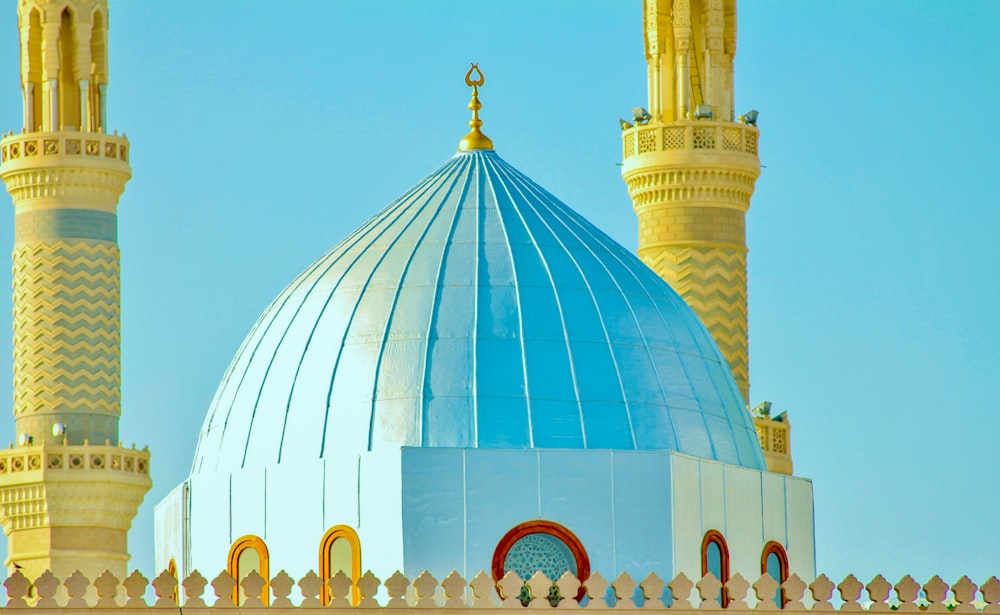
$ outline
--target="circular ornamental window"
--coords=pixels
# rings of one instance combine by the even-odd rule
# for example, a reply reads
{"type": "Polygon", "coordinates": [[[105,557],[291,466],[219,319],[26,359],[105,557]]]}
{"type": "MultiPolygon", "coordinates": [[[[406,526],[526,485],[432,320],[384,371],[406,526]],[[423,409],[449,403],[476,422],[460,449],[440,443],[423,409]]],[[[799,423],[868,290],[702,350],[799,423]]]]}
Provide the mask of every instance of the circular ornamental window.
{"type": "Polygon", "coordinates": [[[587,555],[582,545],[575,535],[563,526],[549,521],[533,521],[519,525],[508,532],[499,542],[492,561],[492,572],[494,580],[498,581],[507,573],[512,571],[525,581],[539,570],[554,582],[568,571],[583,582],[589,577],[590,565],[587,555]]]}

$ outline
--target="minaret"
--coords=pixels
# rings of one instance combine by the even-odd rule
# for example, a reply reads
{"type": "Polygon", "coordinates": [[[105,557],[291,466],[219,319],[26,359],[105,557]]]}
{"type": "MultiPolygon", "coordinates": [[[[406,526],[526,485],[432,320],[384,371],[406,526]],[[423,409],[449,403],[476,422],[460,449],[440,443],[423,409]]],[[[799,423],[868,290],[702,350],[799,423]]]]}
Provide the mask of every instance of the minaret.
{"type": "Polygon", "coordinates": [[[644,0],[645,53],[648,66],[648,110],[636,109],[634,126],[623,121],[624,160],[622,173],[639,220],[639,256],[686,300],[715,338],[745,399],[749,403],[745,217],[760,169],[755,111],[736,122],[733,92],[733,60],[736,50],[736,0],[644,0]]]}
{"type": "Polygon", "coordinates": [[[13,255],[15,445],[0,454],[0,521],[8,540],[7,567],[19,565],[30,579],[49,569],[63,579],[79,568],[91,581],[105,569],[124,579],[128,563],[127,532],[150,483],[148,451],[122,448],[117,437],[121,410],[119,264],[116,205],[130,174],[128,141],[122,136],[106,134],[108,0],[21,0],[18,4],[24,124],[21,134],[9,134],[0,141],[0,176],[12,198],[15,216],[15,241],[13,255]]]}

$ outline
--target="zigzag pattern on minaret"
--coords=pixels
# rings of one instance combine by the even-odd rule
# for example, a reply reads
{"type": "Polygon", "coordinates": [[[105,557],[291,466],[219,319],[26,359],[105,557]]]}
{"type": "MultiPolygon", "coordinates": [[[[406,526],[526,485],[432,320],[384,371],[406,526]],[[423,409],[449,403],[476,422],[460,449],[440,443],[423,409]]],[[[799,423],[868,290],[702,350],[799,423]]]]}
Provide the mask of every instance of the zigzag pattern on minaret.
{"type": "Polygon", "coordinates": [[[739,387],[745,399],[748,393],[747,310],[746,258],[743,250],[719,248],[676,247],[639,252],[645,263],[673,287],[695,312],[712,335],[730,366],[739,387]]]}
{"type": "Polygon", "coordinates": [[[120,415],[120,346],[119,249],[114,243],[88,240],[66,240],[57,242],[17,243],[13,254],[14,320],[14,415],[41,409],[73,410],[116,415],[120,415]]]}

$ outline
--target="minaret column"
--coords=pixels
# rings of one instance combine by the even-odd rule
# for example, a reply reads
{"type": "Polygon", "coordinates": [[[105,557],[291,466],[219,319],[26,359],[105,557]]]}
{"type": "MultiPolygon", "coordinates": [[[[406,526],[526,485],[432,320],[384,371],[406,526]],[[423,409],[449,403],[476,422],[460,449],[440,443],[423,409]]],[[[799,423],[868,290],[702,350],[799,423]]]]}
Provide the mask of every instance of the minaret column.
{"type": "MultiPolygon", "coordinates": [[[[106,568],[122,579],[128,570],[127,531],[150,484],[148,451],[122,448],[118,442],[121,408],[119,251],[117,241],[117,204],[131,173],[129,162],[130,147],[126,137],[100,133],[89,107],[92,66],[106,66],[106,57],[91,58],[91,38],[104,35],[92,27],[94,16],[105,25],[108,0],[28,0],[18,4],[22,36],[30,36],[33,24],[42,23],[40,40],[22,41],[22,88],[29,94],[33,76],[41,72],[44,93],[42,126],[25,110],[26,125],[20,134],[10,133],[0,141],[0,177],[14,201],[15,237],[13,256],[15,447],[0,453],[0,522],[8,539],[7,565],[18,564],[30,579],[49,569],[62,579],[78,568],[92,580],[106,568]]],[[[27,94],[25,105],[35,104],[27,94]]],[[[105,55],[103,44],[94,47],[105,55]]]]}
{"type": "Polygon", "coordinates": [[[735,35],[735,0],[645,0],[645,34],[647,63],[658,54],[665,55],[660,67],[671,72],[659,80],[658,90],[649,91],[650,109],[656,101],[674,97],[677,103],[660,116],[640,120],[623,131],[623,176],[639,220],[639,256],[683,297],[713,335],[745,399],[749,400],[745,217],[760,169],[757,147],[759,133],[755,126],[732,120],[732,63],[725,56],[724,40],[735,35]],[[696,101],[712,114],[697,114],[696,101]],[[650,41],[657,41],[658,48],[650,50],[650,41]]]}

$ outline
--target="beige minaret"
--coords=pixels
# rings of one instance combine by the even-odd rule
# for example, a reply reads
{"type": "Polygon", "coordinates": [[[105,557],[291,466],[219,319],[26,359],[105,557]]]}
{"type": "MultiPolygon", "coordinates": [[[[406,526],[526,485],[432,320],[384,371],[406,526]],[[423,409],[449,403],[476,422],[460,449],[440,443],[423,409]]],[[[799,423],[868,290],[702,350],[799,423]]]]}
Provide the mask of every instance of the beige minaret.
{"type": "Polygon", "coordinates": [[[117,202],[130,176],[128,141],[122,136],[106,134],[107,42],[107,0],[19,0],[18,7],[24,122],[21,134],[9,134],[0,141],[0,176],[13,200],[15,219],[13,263],[14,334],[14,407],[16,444],[0,455],[0,520],[8,540],[7,566],[19,565],[30,579],[49,569],[62,579],[79,569],[91,580],[106,569],[123,579],[128,563],[127,534],[138,507],[150,486],[148,451],[122,448],[118,442],[118,424],[121,411],[119,261],[117,238],[117,202]]]}
{"type": "Polygon", "coordinates": [[[639,256],[682,296],[709,329],[727,361],[746,402],[749,398],[745,217],[760,169],[755,116],[739,122],[734,111],[733,84],[733,60],[736,49],[736,0],[644,0],[645,53],[648,69],[648,114],[636,113],[635,126],[623,123],[624,160],[622,172],[639,220],[639,256]]]}

